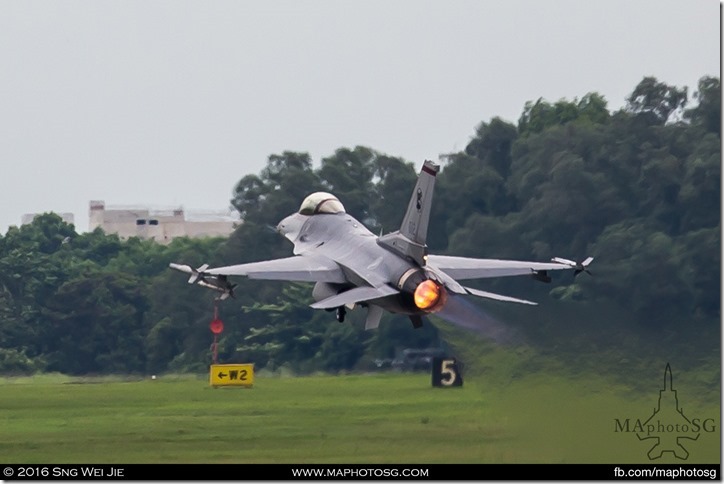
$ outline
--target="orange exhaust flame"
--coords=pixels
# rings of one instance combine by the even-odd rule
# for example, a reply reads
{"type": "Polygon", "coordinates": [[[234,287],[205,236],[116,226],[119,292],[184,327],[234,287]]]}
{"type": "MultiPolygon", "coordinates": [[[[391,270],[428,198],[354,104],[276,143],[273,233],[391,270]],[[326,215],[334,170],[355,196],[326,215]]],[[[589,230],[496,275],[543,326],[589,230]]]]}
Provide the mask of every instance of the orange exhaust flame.
{"type": "Polygon", "coordinates": [[[432,280],[426,280],[419,284],[415,290],[414,295],[414,301],[416,306],[420,309],[427,312],[432,312],[441,308],[445,302],[446,294],[443,287],[432,280]]]}

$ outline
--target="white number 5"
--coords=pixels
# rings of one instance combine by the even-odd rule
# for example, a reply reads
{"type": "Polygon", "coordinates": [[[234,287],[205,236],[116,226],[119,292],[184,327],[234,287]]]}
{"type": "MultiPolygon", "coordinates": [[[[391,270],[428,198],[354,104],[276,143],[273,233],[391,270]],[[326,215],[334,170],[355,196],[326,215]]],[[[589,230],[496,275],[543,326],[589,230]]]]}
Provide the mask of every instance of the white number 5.
{"type": "Polygon", "coordinates": [[[440,381],[443,385],[447,386],[451,386],[455,381],[457,376],[454,368],[455,360],[446,359],[441,361],[441,375],[442,377],[440,381]]]}

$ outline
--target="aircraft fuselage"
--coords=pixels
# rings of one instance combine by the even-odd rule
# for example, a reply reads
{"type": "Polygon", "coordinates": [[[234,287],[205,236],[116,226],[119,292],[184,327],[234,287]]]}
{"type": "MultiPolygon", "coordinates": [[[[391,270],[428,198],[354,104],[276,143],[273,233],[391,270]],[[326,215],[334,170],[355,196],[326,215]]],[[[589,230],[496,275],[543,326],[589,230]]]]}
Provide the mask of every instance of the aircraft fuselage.
{"type": "Polygon", "coordinates": [[[368,301],[391,312],[412,315],[430,313],[420,309],[414,304],[413,293],[418,284],[425,279],[424,273],[414,261],[406,259],[378,244],[379,238],[375,235],[363,224],[347,213],[306,215],[294,213],[281,221],[277,226],[277,230],[294,244],[294,255],[315,255],[331,259],[340,266],[350,284],[335,284],[321,283],[315,290],[315,299],[329,296],[331,291],[336,290],[340,292],[353,287],[367,285],[377,287],[383,285],[389,285],[401,291],[400,293],[368,301]]]}

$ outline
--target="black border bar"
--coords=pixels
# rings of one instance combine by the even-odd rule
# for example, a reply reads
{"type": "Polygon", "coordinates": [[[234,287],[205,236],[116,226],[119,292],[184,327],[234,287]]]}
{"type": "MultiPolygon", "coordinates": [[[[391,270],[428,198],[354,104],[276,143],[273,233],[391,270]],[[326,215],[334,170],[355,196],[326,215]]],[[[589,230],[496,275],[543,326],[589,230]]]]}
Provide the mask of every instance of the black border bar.
{"type": "Polygon", "coordinates": [[[59,480],[63,481],[90,480],[98,481],[111,480],[232,481],[286,481],[365,480],[460,481],[555,480],[721,480],[721,464],[403,464],[183,464],[0,464],[0,479],[10,482],[23,481],[59,480]]]}

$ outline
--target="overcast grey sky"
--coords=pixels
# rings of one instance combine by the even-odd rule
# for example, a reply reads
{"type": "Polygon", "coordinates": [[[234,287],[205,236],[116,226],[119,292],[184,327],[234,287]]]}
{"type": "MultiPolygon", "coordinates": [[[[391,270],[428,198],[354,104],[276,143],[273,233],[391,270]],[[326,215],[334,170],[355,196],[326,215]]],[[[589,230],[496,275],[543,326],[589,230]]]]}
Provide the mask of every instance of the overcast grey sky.
{"type": "Polygon", "coordinates": [[[87,230],[89,199],[103,199],[110,205],[183,206],[188,209],[227,209],[235,183],[244,175],[261,171],[269,155],[287,150],[309,152],[316,165],[337,148],[361,145],[416,163],[464,148],[479,123],[497,116],[516,122],[527,100],[573,98],[595,91],[605,96],[611,108],[619,108],[642,77],[653,75],[661,81],[694,90],[699,77],[720,74],[720,2],[716,0],[433,0],[96,1],[49,1],[4,0],[0,7],[0,233],[19,223],[23,212],[74,212],[78,232],[87,230]]]}

